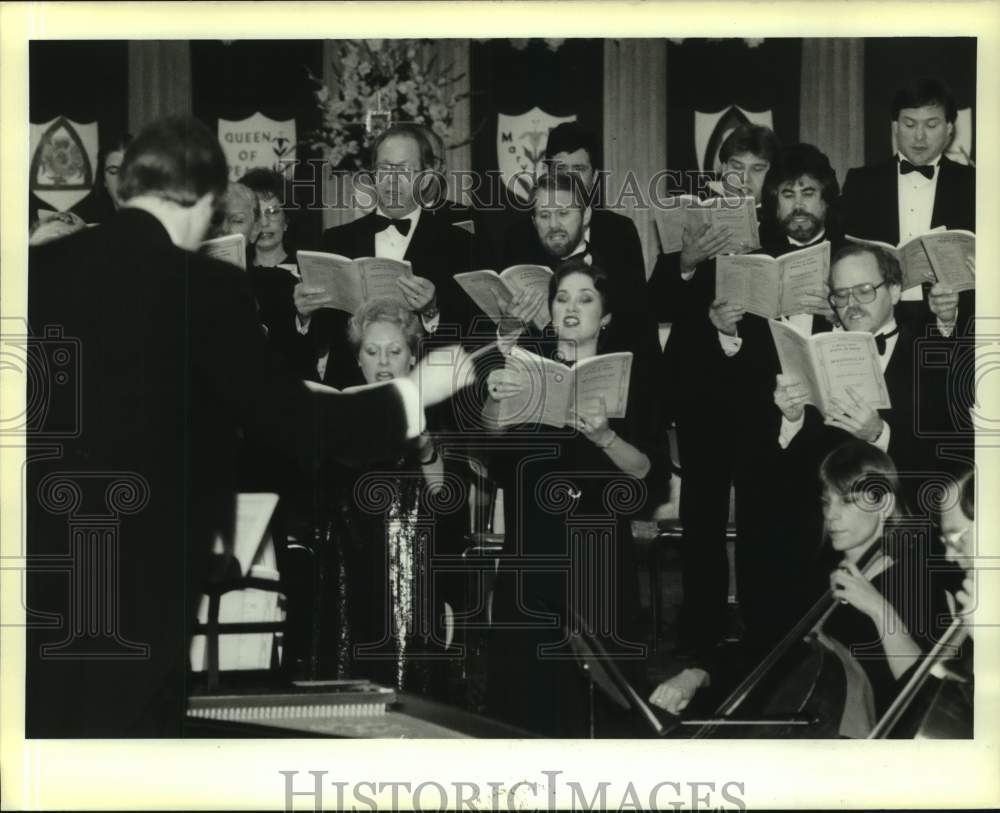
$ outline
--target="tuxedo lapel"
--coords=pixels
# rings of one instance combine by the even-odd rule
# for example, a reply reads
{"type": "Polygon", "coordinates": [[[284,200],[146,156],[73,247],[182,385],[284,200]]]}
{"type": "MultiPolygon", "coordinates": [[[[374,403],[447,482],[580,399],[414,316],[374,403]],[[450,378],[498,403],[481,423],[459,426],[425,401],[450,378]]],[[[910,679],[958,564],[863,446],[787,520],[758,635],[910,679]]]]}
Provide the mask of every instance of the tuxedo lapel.
{"type": "Polygon", "coordinates": [[[882,213],[877,215],[883,222],[883,226],[879,231],[887,236],[886,242],[896,246],[900,240],[898,174],[897,161],[894,159],[883,166],[881,179],[873,191],[877,190],[877,200],[873,201],[875,213],[882,213]]]}
{"type": "Polygon", "coordinates": [[[942,225],[949,225],[949,216],[955,207],[956,188],[955,166],[947,157],[942,157],[939,166],[931,224],[932,228],[942,225]]]}
{"type": "Polygon", "coordinates": [[[375,257],[375,221],[376,213],[373,211],[360,218],[357,222],[359,226],[356,237],[357,242],[354,248],[356,252],[351,256],[356,257],[375,257]]]}

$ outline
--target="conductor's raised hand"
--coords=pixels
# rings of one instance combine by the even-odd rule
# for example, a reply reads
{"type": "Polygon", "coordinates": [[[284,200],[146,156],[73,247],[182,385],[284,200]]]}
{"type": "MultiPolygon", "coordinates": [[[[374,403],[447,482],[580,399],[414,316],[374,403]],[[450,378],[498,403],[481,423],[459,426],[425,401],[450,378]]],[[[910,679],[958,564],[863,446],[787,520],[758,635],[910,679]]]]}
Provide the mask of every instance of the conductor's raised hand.
{"type": "Polygon", "coordinates": [[[429,279],[418,276],[399,276],[397,283],[409,308],[418,313],[422,312],[434,302],[436,291],[434,284],[429,279]]]}
{"type": "Polygon", "coordinates": [[[718,331],[727,335],[735,336],[737,332],[737,326],[746,311],[740,303],[731,303],[723,298],[712,301],[709,311],[709,318],[718,331]]]}
{"type": "Polygon", "coordinates": [[[682,272],[689,272],[693,270],[702,262],[724,251],[729,244],[733,234],[728,228],[712,226],[711,224],[705,224],[694,231],[685,224],[682,234],[682,248],[680,256],[680,267],[682,272]]]}
{"type": "Polygon", "coordinates": [[[293,289],[293,299],[297,312],[303,321],[308,321],[315,311],[331,304],[332,299],[323,288],[309,287],[303,282],[298,282],[293,289]]]}
{"type": "Polygon", "coordinates": [[[776,387],[774,393],[774,401],[776,405],[788,421],[795,423],[802,419],[804,411],[809,395],[807,386],[794,377],[783,374],[778,374],[776,380],[776,387]]]}
{"type": "Polygon", "coordinates": [[[418,386],[422,405],[426,407],[442,402],[473,382],[475,376],[474,361],[458,344],[432,350],[414,366],[408,377],[418,386]]]}

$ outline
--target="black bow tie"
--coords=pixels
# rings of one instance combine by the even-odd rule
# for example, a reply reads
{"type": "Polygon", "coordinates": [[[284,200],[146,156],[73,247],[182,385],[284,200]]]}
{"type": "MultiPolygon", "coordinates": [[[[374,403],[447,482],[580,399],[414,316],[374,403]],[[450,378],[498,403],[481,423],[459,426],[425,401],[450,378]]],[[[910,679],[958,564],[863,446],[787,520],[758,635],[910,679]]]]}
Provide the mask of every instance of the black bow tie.
{"type": "Polygon", "coordinates": [[[934,165],[923,165],[917,166],[905,159],[900,160],[900,175],[906,175],[913,172],[917,172],[921,174],[929,180],[933,179],[935,170],[934,165]]]}
{"type": "Polygon", "coordinates": [[[875,336],[875,340],[878,353],[881,357],[885,354],[887,346],[887,340],[897,334],[899,329],[898,326],[888,333],[880,333],[875,336]]]}
{"type": "Polygon", "coordinates": [[[412,224],[411,220],[404,218],[391,218],[381,215],[375,215],[375,232],[378,233],[383,231],[391,225],[395,227],[404,237],[408,234],[412,224]]]}

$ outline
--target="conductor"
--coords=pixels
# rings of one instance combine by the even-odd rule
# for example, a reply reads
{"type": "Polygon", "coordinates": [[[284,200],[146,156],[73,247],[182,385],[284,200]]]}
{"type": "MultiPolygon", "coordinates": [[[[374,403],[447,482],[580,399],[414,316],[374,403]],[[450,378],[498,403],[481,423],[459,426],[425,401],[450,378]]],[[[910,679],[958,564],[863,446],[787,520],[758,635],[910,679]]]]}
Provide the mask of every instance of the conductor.
{"type": "Polygon", "coordinates": [[[195,253],[226,190],[228,166],[215,136],[195,118],[177,117],[153,122],[129,146],[120,169],[121,209],[106,223],[32,249],[29,262],[29,357],[50,359],[56,340],[68,361],[54,380],[56,365],[41,366],[42,376],[29,376],[28,403],[51,401],[45,416],[28,429],[26,737],[179,737],[184,715],[190,630],[215,539],[231,542],[234,522],[236,463],[242,432],[250,430],[310,468],[329,456],[356,463],[388,458],[423,430],[423,407],[442,401],[466,383],[468,365],[457,347],[433,354],[408,377],[353,395],[310,392],[270,355],[257,317],[249,279],[236,267],[195,253]]]}

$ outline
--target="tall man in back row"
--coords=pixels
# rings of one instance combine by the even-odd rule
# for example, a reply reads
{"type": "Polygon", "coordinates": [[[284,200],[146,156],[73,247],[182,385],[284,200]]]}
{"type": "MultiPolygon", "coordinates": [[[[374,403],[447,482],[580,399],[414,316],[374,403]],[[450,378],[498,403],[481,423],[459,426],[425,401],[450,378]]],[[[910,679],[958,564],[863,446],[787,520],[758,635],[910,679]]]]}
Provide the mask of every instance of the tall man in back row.
{"type": "MultiPolygon", "coordinates": [[[[844,182],[842,204],[847,235],[896,245],[938,227],[975,231],[975,170],[953,161],[944,154],[954,138],[957,107],[953,94],[936,79],[921,79],[895,93],[892,109],[892,128],[899,150],[889,161],[850,170],[844,182]]],[[[957,295],[944,286],[929,284],[904,291],[897,311],[898,318],[920,336],[928,325],[936,321],[953,325],[958,318],[957,335],[966,335],[968,321],[974,316],[975,305],[974,290],[957,295]]]]}
{"type": "MultiPolygon", "coordinates": [[[[76,343],[81,357],[59,361],[78,397],[74,422],[36,426],[27,432],[27,606],[40,616],[29,619],[26,659],[26,737],[180,737],[188,691],[187,670],[192,618],[202,591],[216,537],[232,547],[237,457],[241,432],[249,430],[309,468],[328,456],[363,462],[392,455],[423,429],[421,394],[429,405],[452,394],[456,379],[451,365],[420,365],[414,378],[351,396],[313,394],[269,353],[246,274],[232,265],[195,253],[226,190],[228,169],[216,136],[197,119],[181,117],[153,122],[129,146],[121,166],[121,208],[109,222],[33,249],[29,259],[29,318],[33,333],[31,358],[46,356],[50,328],[61,329],[64,347],[76,343]]],[[[28,404],[52,397],[51,382],[29,377],[28,404]]],[[[455,362],[464,361],[458,348],[450,351],[455,362]]]]}

